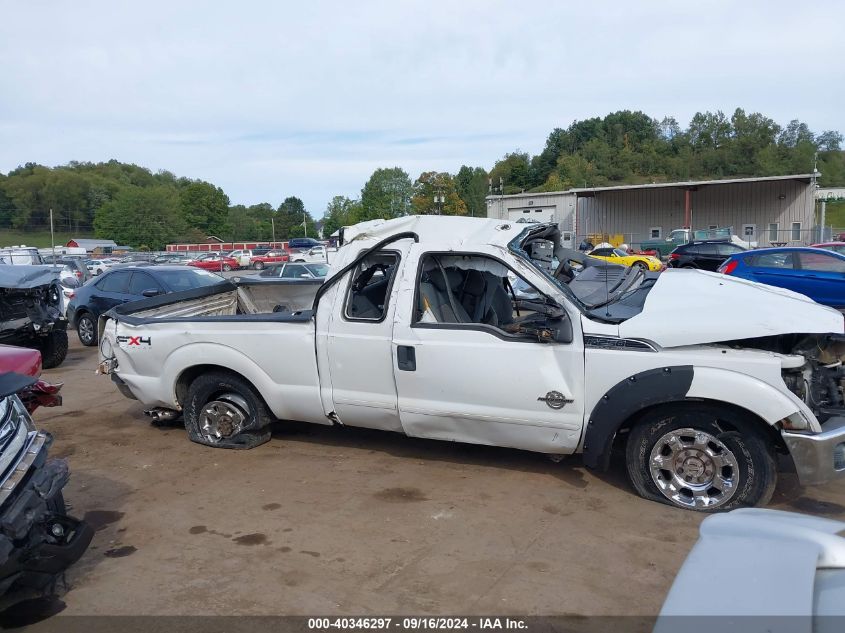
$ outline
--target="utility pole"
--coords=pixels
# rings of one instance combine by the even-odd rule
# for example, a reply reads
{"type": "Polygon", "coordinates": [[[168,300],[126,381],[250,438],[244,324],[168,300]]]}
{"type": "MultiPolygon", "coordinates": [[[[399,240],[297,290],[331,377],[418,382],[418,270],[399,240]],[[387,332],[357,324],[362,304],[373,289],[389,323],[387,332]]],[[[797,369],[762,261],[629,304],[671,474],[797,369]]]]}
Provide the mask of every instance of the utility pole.
{"type": "Polygon", "coordinates": [[[275,229],[274,218],[271,218],[272,236],[273,248],[275,248],[275,229]]]}
{"type": "Polygon", "coordinates": [[[435,210],[437,215],[442,215],[443,206],[445,203],[445,196],[442,192],[442,188],[438,187],[435,191],[434,198],[435,210]]]}
{"type": "Polygon", "coordinates": [[[302,224],[304,229],[305,237],[309,237],[307,235],[307,217],[304,211],[303,216],[303,220],[302,224]]]}
{"type": "Polygon", "coordinates": [[[825,223],[826,225],[826,202],[823,198],[820,202],[820,221],[821,229],[820,242],[824,242],[827,241],[825,223]]]}
{"type": "Polygon", "coordinates": [[[498,188],[499,195],[498,212],[499,219],[507,219],[504,215],[503,199],[504,195],[503,191],[504,185],[504,181],[502,177],[498,177],[499,184],[497,188],[493,183],[493,179],[489,177],[488,182],[489,192],[491,197],[495,195],[498,188]]]}

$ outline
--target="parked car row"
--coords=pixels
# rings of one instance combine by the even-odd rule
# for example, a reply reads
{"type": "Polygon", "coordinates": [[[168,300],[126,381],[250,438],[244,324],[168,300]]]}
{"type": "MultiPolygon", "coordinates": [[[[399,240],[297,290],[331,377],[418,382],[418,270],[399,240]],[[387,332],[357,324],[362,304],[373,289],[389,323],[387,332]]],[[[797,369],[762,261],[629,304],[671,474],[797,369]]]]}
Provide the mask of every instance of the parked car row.
{"type": "MultiPolygon", "coordinates": [[[[750,250],[734,242],[722,239],[692,241],[676,246],[668,255],[668,269],[694,269],[715,272],[790,290],[804,295],[819,303],[845,311],[845,242],[820,243],[807,247],[781,247],[750,250]]],[[[637,254],[630,254],[623,249],[612,248],[596,248],[589,252],[589,256],[611,262],[653,271],[664,268],[655,264],[660,260],[637,254]]]]}

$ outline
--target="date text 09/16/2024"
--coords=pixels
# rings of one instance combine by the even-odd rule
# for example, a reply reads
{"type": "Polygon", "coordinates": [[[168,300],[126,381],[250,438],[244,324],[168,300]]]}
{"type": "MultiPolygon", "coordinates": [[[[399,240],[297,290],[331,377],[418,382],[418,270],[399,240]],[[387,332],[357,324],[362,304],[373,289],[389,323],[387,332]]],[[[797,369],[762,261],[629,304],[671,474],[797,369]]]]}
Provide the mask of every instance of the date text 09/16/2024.
{"type": "Polygon", "coordinates": [[[344,617],[340,618],[309,618],[307,625],[308,630],[326,630],[333,629],[356,630],[385,630],[389,629],[418,630],[443,630],[454,629],[469,630],[473,629],[486,630],[506,629],[515,630],[523,630],[527,628],[526,622],[520,619],[493,617],[477,617],[473,618],[455,617],[405,617],[401,618],[389,617],[344,617]]]}

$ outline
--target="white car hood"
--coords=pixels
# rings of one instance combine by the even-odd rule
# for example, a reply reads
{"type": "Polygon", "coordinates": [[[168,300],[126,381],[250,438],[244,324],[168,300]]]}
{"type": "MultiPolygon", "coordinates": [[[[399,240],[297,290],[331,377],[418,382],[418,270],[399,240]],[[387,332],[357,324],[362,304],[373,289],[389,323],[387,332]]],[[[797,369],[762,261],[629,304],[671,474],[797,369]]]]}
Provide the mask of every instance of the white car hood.
{"type": "Polygon", "coordinates": [[[696,270],[669,270],[660,275],[647,297],[642,312],[619,325],[619,337],[646,339],[665,347],[673,347],[793,333],[844,333],[845,319],[839,311],[816,303],[806,296],[787,290],[719,274],[696,270]]]}

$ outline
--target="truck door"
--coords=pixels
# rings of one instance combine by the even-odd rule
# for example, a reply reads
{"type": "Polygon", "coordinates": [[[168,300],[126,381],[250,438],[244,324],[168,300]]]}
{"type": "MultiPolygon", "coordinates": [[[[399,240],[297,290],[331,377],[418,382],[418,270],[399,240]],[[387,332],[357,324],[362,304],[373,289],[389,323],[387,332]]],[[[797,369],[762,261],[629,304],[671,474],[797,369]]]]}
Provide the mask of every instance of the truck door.
{"type": "Polygon", "coordinates": [[[534,291],[533,296],[545,297],[534,285],[491,256],[453,253],[425,254],[415,263],[407,263],[402,287],[404,295],[394,328],[394,368],[402,427],[407,435],[512,447],[552,453],[573,453],[580,439],[584,412],[584,352],[578,312],[571,313],[558,320],[548,320],[524,307],[518,312],[505,278],[534,291]],[[556,340],[543,341],[525,332],[540,322],[557,325],[556,340]]]}
{"type": "Polygon", "coordinates": [[[328,369],[330,397],[328,405],[344,425],[398,431],[402,430],[399,420],[392,359],[392,333],[397,291],[396,276],[408,245],[396,244],[369,257],[337,283],[325,340],[325,365],[328,369]]]}

